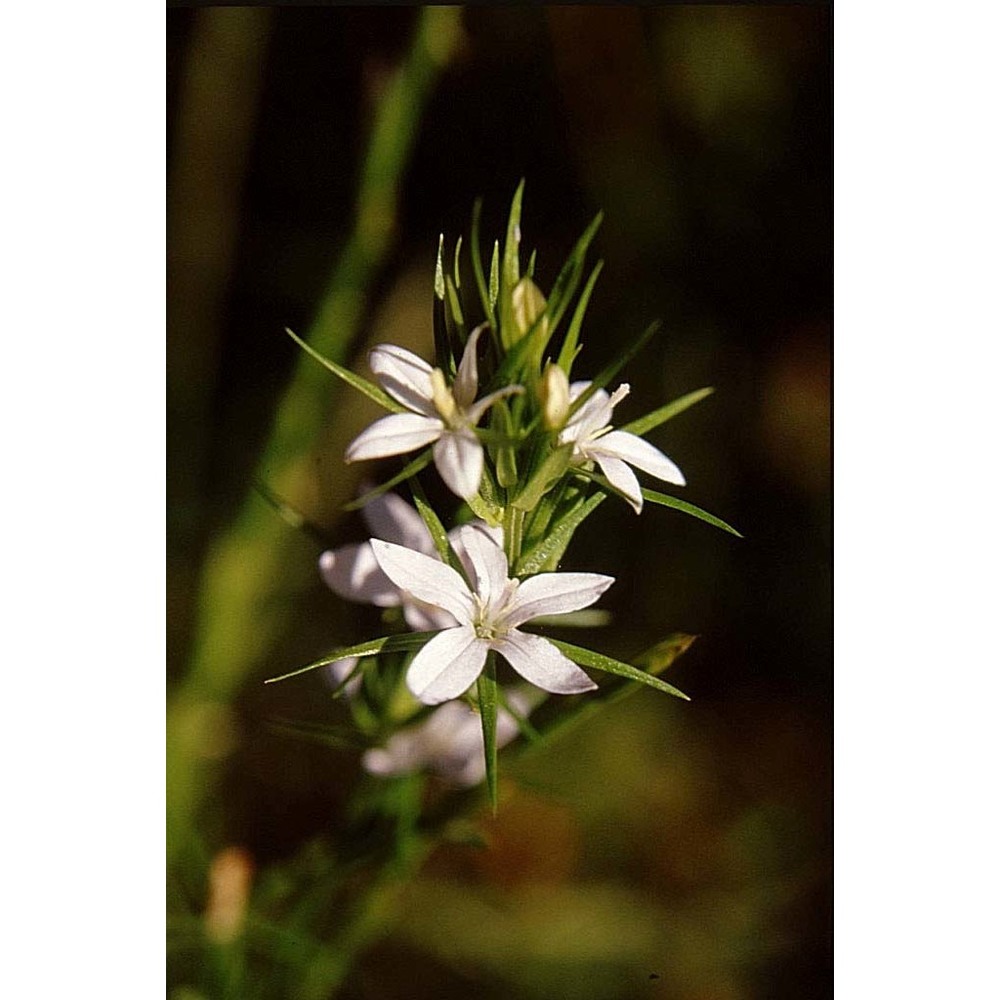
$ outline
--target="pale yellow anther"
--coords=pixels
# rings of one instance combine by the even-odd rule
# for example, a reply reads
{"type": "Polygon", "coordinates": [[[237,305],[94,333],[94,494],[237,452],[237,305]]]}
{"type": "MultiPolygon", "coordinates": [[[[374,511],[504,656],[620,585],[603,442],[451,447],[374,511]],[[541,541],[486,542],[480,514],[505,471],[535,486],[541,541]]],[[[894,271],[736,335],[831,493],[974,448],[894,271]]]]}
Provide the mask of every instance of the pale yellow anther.
{"type": "Polygon", "coordinates": [[[436,368],[431,373],[432,397],[433,404],[439,415],[450,427],[458,414],[458,408],[452,392],[447,385],[443,372],[436,368]]]}

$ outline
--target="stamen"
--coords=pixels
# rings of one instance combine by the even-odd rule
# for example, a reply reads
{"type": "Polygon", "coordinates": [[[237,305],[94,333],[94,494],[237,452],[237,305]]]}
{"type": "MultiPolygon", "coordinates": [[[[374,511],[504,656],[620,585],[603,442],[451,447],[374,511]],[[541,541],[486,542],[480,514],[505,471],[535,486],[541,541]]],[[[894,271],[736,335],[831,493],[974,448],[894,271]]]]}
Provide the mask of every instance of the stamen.
{"type": "Polygon", "coordinates": [[[458,408],[451,390],[447,386],[443,372],[436,367],[431,373],[432,401],[435,408],[441,417],[449,426],[453,424],[458,413],[458,408]]]}

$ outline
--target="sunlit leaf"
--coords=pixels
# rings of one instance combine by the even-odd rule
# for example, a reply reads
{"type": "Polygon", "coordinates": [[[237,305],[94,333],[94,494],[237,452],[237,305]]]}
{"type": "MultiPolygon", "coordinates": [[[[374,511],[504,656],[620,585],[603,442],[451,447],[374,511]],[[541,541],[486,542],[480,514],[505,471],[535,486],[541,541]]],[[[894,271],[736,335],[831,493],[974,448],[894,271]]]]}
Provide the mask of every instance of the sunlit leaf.
{"type": "Polygon", "coordinates": [[[406,412],[405,408],[390,397],[377,385],[336,363],[324,357],[303,340],[296,335],[293,331],[286,327],[285,331],[291,339],[317,361],[344,381],[380,405],[389,410],[397,413],[406,412]]]}
{"type": "Polygon", "coordinates": [[[431,506],[417,477],[413,477],[410,483],[412,493],[416,508],[429,532],[441,560],[449,565],[454,569],[468,582],[466,570],[452,547],[447,533],[440,519],[431,506]]]}
{"type": "Polygon", "coordinates": [[[265,684],[274,683],[294,677],[344,659],[394,652],[417,650],[437,634],[439,630],[422,632],[407,633],[374,639],[337,650],[307,665],[290,672],[264,680],[265,684]]]}
{"type": "Polygon", "coordinates": [[[520,278],[519,247],[521,235],[520,230],[521,207],[524,188],[523,178],[517,188],[513,197],[510,210],[501,268],[500,323],[501,342],[508,349],[518,339],[513,309],[513,291],[520,278]]]}
{"type": "Polygon", "coordinates": [[[563,641],[546,637],[546,641],[551,643],[577,664],[610,673],[614,675],[645,684],[659,691],[686,700],[691,700],[688,696],[656,676],[639,669],[629,664],[590,650],[567,643],[563,641]]]}
{"type": "Polygon", "coordinates": [[[582,405],[600,389],[605,387],[642,349],[655,334],[661,325],[659,320],[655,320],[612,362],[603,369],[593,380],[588,388],[575,400],[570,409],[570,417],[579,410],[582,405]]]}
{"type": "Polygon", "coordinates": [[[427,449],[410,462],[399,473],[357,499],[344,505],[342,509],[346,511],[353,511],[363,507],[372,500],[382,495],[401,483],[409,479],[431,463],[433,456],[432,449],[427,449]]]}
{"type": "Polygon", "coordinates": [[[619,430],[642,436],[691,407],[714,392],[714,387],[707,387],[688,393],[629,423],[618,428],[619,430]]]}
{"type": "Polygon", "coordinates": [[[484,743],[486,782],[492,809],[496,813],[498,800],[497,789],[497,753],[496,738],[497,712],[498,708],[495,653],[491,650],[487,655],[486,663],[477,683],[479,710],[481,719],[484,743]]]}
{"type": "Polygon", "coordinates": [[[473,207],[472,218],[470,229],[471,255],[474,278],[479,295],[484,317],[490,322],[492,329],[496,326],[494,311],[495,297],[492,292],[488,292],[481,258],[479,228],[482,205],[482,199],[476,199],[473,207]]]}
{"type": "Polygon", "coordinates": [[[603,267],[603,260],[597,262],[579,298],[558,358],[558,363],[569,378],[573,362],[579,350],[578,343],[579,335],[592,292],[603,267]]]}
{"type": "Polygon", "coordinates": [[[556,523],[545,537],[521,557],[516,566],[515,572],[519,577],[541,572],[553,557],[559,558],[565,550],[575,531],[605,498],[606,494],[602,492],[597,492],[556,523]]]}

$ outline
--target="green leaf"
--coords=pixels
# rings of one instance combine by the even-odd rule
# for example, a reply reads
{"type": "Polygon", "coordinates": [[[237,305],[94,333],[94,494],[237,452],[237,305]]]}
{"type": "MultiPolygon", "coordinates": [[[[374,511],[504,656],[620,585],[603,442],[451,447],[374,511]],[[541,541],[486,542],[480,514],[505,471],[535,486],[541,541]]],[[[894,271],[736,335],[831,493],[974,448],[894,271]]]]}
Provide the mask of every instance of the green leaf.
{"type": "Polygon", "coordinates": [[[274,719],[266,723],[269,730],[282,735],[294,737],[337,749],[358,750],[367,747],[367,741],[357,730],[350,727],[282,719],[274,719]]]}
{"type": "Polygon", "coordinates": [[[466,337],[466,326],[457,289],[449,275],[444,278],[446,297],[446,307],[445,314],[449,335],[454,343],[464,344],[466,337]]]}
{"type": "Polygon", "coordinates": [[[631,665],[596,652],[558,640],[546,636],[546,641],[552,643],[569,658],[578,664],[643,683],[659,691],[690,701],[689,697],[679,690],[663,681],[654,675],[638,669],[631,665]]]}
{"type": "Polygon", "coordinates": [[[323,529],[309,520],[296,508],[277,494],[265,482],[259,481],[253,485],[256,491],[276,512],[290,527],[303,532],[324,548],[329,547],[330,541],[323,529]]]}
{"type": "Polygon", "coordinates": [[[533,278],[535,269],[537,254],[537,249],[531,253],[526,271],[526,275],[529,279],[533,278]]]}
{"type": "Polygon", "coordinates": [[[605,387],[632,359],[648,342],[655,334],[661,325],[659,320],[655,320],[630,344],[622,354],[602,370],[595,378],[587,389],[575,400],[570,409],[570,417],[579,410],[582,405],[600,389],[605,387]]]}
{"type": "Polygon", "coordinates": [[[401,483],[409,479],[431,463],[433,456],[433,450],[428,448],[409,463],[399,473],[361,497],[344,505],[342,509],[346,511],[353,511],[363,507],[372,500],[382,495],[401,483]]]}
{"type": "Polygon", "coordinates": [[[406,409],[389,396],[377,385],[321,355],[286,326],[285,331],[291,339],[317,361],[344,381],[377,403],[390,411],[398,413],[407,412],[406,409]]]}
{"type": "Polygon", "coordinates": [[[436,297],[443,301],[445,297],[445,290],[443,264],[444,233],[439,235],[439,243],[436,260],[434,282],[434,289],[436,297]]]}
{"type": "Polygon", "coordinates": [[[721,519],[692,504],[674,497],[644,488],[641,491],[644,498],[649,502],[674,509],[690,515],[727,532],[739,538],[743,538],[742,534],[730,525],[721,519]]]}
{"type": "Polygon", "coordinates": [[[552,449],[533,474],[512,502],[517,507],[527,512],[533,510],[544,496],[561,478],[568,467],[575,444],[571,442],[565,445],[552,449]]]}
{"type": "Polygon", "coordinates": [[[276,683],[344,659],[393,652],[408,651],[418,649],[437,634],[439,630],[425,632],[407,633],[373,639],[351,646],[339,649],[305,666],[284,674],[266,679],[265,684],[276,683]]]}
{"type": "Polygon", "coordinates": [[[417,510],[430,534],[441,560],[455,569],[465,581],[469,583],[465,569],[451,545],[446,531],[441,521],[429,503],[418,478],[414,477],[411,481],[410,486],[417,510]]]}
{"type": "Polygon", "coordinates": [[[495,329],[496,323],[493,307],[495,300],[495,296],[488,292],[483,269],[479,241],[479,228],[482,205],[481,197],[474,202],[470,232],[471,254],[474,277],[483,311],[484,316],[495,329]]]}
{"type": "Polygon", "coordinates": [[[611,620],[611,613],[603,609],[588,608],[576,611],[557,614],[539,616],[532,619],[532,625],[565,628],[592,628],[603,627],[609,624],[611,620]]]}
{"type": "Polygon", "coordinates": [[[499,296],[499,241],[495,239],[491,262],[489,286],[489,300],[491,307],[495,307],[497,301],[499,296]]]}
{"type": "Polygon", "coordinates": [[[578,340],[583,321],[594,287],[603,267],[603,260],[597,262],[579,298],[565,338],[559,354],[557,362],[569,378],[575,357],[578,352],[578,340]]]}
{"type": "Polygon", "coordinates": [[[485,520],[493,527],[498,527],[502,523],[504,504],[497,485],[488,464],[484,464],[483,474],[478,495],[466,499],[470,508],[476,516],[485,520]]]}
{"type": "MultiPolygon", "coordinates": [[[[502,444],[496,447],[496,472],[499,485],[505,488],[515,485],[518,480],[517,466],[514,448],[507,444],[502,444]]],[[[496,428],[508,441],[514,436],[514,426],[509,408],[506,400],[500,399],[492,406],[493,420],[496,428]]]]}
{"type": "Polygon", "coordinates": [[[606,494],[602,492],[597,492],[557,522],[545,538],[522,556],[516,565],[515,572],[517,576],[531,575],[542,571],[552,558],[559,558],[565,550],[574,532],[605,498],[606,494]]]}
{"type": "Polygon", "coordinates": [[[460,257],[463,239],[460,234],[456,243],[454,258],[454,282],[457,289],[460,289],[461,285],[460,262],[460,257]]]}
{"type": "Polygon", "coordinates": [[[523,178],[518,186],[512,199],[503,254],[501,277],[500,322],[500,333],[502,346],[509,349],[518,338],[513,309],[513,291],[520,277],[519,249],[520,237],[520,221],[524,182],[523,178]]]}
{"type": "Polygon", "coordinates": [[[495,815],[498,801],[497,784],[497,760],[496,731],[498,702],[496,674],[495,652],[490,650],[487,655],[485,666],[477,681],[478,698],[484,741],[486,779],[491,805],[495,815]]]}
{"type": "Polygon", "coordinates": [[[550,310],[550,328],[553,333],[573,297],[582,272],[587,251],[603,220],[603,212],[598,213],[576,243],[554,283],[549,296],[550,310]]]}
{"type": "Polygon", "coordinates": [[[710,395],[714,392],[714,387],[707,387],[688,393],[629,423],[617,429],[626,432],[641,436],[645,434],[671,419],[710,395]]]}

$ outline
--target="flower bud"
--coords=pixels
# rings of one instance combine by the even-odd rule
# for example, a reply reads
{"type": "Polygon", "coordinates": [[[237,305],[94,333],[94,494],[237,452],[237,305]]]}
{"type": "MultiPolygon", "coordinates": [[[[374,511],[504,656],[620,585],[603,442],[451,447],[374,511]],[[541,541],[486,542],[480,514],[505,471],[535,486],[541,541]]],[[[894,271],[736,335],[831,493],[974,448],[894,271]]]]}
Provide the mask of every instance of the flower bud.
{"type": "Polygon", "coordinates": [[[435,367],[431,373],[432,399],[433,405],[444,422],[450,425],[457,412],[457,405],[452,391],[447,385],[443,372],[435,367]]]}
{"type": "MultiPolygon", "coordinates": [[[[546,306],[546,299],[539,289],[529,277],[525,276],[515,285],[512,295],[513,311],[519,337],[524,336],[543,312],[546,306]]],[[[543,321],[543,329],[548,327],[548,318],[543,321]]]]}
{"type": "Polygon", "coordinates": [[[549,361],[539,383],[539,395],[542,407],[543,424],[549,430],[557,430],[563,426],[569,413],[570,397],[568,378],[562,368],[549,361]]]}

